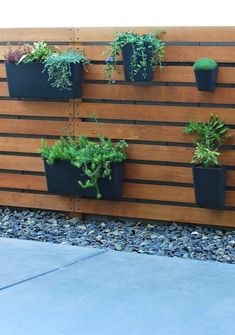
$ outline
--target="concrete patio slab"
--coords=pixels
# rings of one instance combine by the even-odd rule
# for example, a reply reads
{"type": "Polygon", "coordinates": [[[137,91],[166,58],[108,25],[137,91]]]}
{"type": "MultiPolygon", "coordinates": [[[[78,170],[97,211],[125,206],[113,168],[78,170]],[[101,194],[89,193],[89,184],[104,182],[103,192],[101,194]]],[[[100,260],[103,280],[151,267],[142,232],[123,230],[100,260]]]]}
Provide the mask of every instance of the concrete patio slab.
{"type": "Polygon", "coordinates": [[[0,238],[0,290],[8,286],[14,285],[14,284],[28,279],[57,269],[72,263],[103,252],[102,250],[91,248],[74,247],[72,246],[38,242],[4,238],[0,238]]]}
{"type": "MultiPolygon", "coordinates": [[[[0,335],[121,335],[224,335],[233,334],[235,327],[235,265],[190,260],[108,251],[102,254],[92,256],[72,265],[0,291],[0,335]]],[[[0,272],[5,272],[3,267],[0,272]]]]}

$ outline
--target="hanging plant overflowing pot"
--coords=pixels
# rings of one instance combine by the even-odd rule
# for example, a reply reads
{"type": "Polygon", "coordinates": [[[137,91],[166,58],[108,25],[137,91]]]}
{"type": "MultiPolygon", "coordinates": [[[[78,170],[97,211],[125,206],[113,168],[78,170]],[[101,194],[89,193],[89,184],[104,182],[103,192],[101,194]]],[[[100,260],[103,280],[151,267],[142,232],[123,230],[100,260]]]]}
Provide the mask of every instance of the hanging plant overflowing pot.
{"type": "Polygon", "coordinates": [[[195,75],[196,82],[198,90],[203,91],[214,91],[216,87],[216,82],[218,69],[218,65],[213,59],[205,58],[201,58],[194,63],[193,67],[195,75]]]}
{"type": "Polygon", "coordinates": [[[220,121],[218,117],[212,114],[208,123],[199,123],[191,121],[183,131],[187,134],[195,134],[198,136],[195,142],[196,149],[195,150],[192,161],[195,165],[193,168],[193,176],[195,196],[196,203],[199,207],[221,209],[224,207],[225,201],[226,172],[226,168],[221,166],[219,162],[219,157],[221,154],[219,150],[222,144],[230,137],[227,133],[229,129],[224,123],[224,121],[220,121]]]}
{"type": "Polygon", "coordinates": [[[134,82],[149,81],[153,80],[154,70],[159,65],[161,70],[165,51],[165,44],[160,40],[159,35],[165,31],[161,30],[158,32],[140,35],[129,31],[125,32],[117,32],[114,41],[111,42],[107,52],[109,55],[106,61],[106,65],[104,71],[105,78],[106,78],[110,84],[112,81],[112,72],[118,69],[117,65],[118,59],[121,51],[122,54],[124,70],[125,80],[134,82]]]}
{"type": "Polygon", "coordinates": [[[101,135],[98,142],[94,142],[85,137],[62,137],[49,148],[47,141],[43,140],[40,150],[41,155],[44,160],[47,183],[49,192],[59,194],[76,195],[91,198],[99,198],[111,200],[116,200],[120,199],[122,194],[123,162],[126,158],[125,148],[127,147],[126,141],[120,141],[113,146],[111,140],[106,139],[101,135]]]}
{"type": "Polygon", "coordinates": [[[71,51],[63,53],[57,48],[52,47],[43,42],[38,42],[31,46],[25,46],[24,49],[20,48],[14,50],[10,49],[4,56],[7,76],[8,88],[10,97],[31,98],[64,99],[80,98],[82,94],[82,81],[83,67],[90,62],[82,53],[71,51]]]}

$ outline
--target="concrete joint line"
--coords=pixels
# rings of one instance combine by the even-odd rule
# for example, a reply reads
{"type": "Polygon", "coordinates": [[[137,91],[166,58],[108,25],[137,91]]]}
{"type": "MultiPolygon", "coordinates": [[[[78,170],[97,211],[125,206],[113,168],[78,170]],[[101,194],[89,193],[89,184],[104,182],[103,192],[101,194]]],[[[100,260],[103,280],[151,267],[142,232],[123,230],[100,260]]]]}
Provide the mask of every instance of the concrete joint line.
{"type": "Polygon", "coordinates": [[[2,287],[0,287],[0,291],[2,291],[10,288],[21,284],[27,282],[44,276],[61,270],[74,265],[81,262],[86,261],[95,257],[97,257],[107,252],[109,250],[104,250],[102,251],[97,253],[93,255],[88,256],[80,259],[77,259],[73,261],[63,265],[59,267],[54,268],[50,270],[40,273],[30,277],[17,281],[2,287]]]}

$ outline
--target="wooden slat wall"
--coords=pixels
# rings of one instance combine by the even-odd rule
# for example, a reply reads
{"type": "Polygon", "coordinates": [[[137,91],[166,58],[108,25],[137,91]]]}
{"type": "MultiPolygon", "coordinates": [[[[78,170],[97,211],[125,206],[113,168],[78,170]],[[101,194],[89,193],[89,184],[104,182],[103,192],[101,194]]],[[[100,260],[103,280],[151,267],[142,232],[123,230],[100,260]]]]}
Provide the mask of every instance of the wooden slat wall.
{"type": "Polygon", "coordinates": [[[154,31],[154,27],[133,28],[80,28],[0,29],[0,156],[0,205],[50,209],[82,213],[91,213],[149,219],[227,226],[235,226],[235,85],[235,27],[163,27],[167,32],[161,37],[166,43],[166,57],[163,71],[156,70],[153,83],[143,86],[125,82],[121,64],[118,73],[113,75],[114,84],[108,87],[103,74],[105,57],[104,52],[115,31],[130,30],[140,33],[154,31]],[[51,143],[62,133],[65,126],[70,133],[97,137],[98,132],[116,140],[124,138],[129,141],[128,154],[128,161],[125,165],[123,197],[120,202],[64,197],[48,194],[43,163],[38,154],[38,148],[40,144],[40,137],[47,137],[51,143]],[[19,42],[29,41],[44,40],[58,45],[64,50],[70,48],[81,50],[94,61],[85,74],[84,90],[82,99],[61,102],[49,101],[26,101],[9,99],[3,56],[8,44],[15,46],[19,42]],[[192,180],[191,161],[193,149],[192,144],[193,138],[182,134],[183,126],[191,119],[198,121],[207,121],[211,112],[215,113],[225,120],[231,127],[232,141],[224,148],[221,162],[228,167],[226,198],[226,209],[221,211],[196,208],[192,180]],[[218,86],[215,92],[200,92],[196,90],[192,64],[198,57],[212,57],[219,63],[218,86]],[[90,120],[90,116],[95,114],[99,122],[99,127],[90,120]]]}

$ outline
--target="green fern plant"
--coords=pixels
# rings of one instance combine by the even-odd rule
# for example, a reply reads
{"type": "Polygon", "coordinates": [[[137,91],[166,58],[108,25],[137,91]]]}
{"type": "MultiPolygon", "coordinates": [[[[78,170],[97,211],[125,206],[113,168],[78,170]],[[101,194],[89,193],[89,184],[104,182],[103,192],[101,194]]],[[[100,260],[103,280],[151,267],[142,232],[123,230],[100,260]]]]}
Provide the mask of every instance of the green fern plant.
{"type": "Polygon", "coordinates": [[[196,148],[192,159],[192,163],[205,167],[214,167],[220,165],[219,158],[221,154],[219,151],[224,142],[230,138],[230,135],[228,135],[229,127],[225,125],[224,121],[219,119],[219,117],[212,114],[211,113],[210,118],[208,123],[199,123],[192,121],[184,128],[184,134],[196,134],[197,137],[194,143],[196,148]]]}

